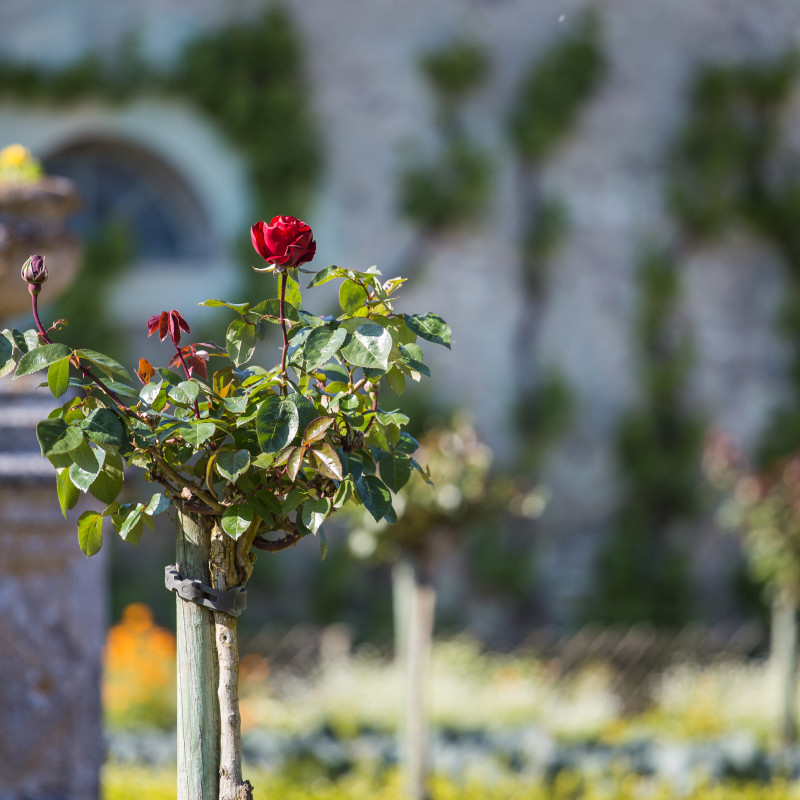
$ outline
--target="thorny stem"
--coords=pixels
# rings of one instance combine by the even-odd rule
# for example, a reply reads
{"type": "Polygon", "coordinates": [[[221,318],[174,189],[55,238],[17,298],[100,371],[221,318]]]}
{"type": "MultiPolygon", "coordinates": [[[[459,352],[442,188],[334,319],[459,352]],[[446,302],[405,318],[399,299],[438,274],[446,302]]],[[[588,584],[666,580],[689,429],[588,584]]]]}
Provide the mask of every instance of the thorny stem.
{"type": "Polygon", "coordinates": [[[378,402],[379,386],[375,385],[373,389],[372,396],[372,409],[373,415],[370,419],[364,431],[365,434],[368,433],[372,426],[375,422],[377,417],[378,407],[378,402]]]}
{"type": "Polygon", "coordinates": [[[288,339],[286,327],[285,306],[285,297],[288,275],[285,270],[281,275],[280,287],[279,310],[279,315],[283,341],[281,362],[282,388],[282,393],[285,397],[288,393],[287,383],[288,381],[287,372],[287,365],[288,339]]]}
{"type": "MultiPolygon", "coordinates": [[[[95,375],[87,368],[81,365],[77,357],[73,363],[80,372],[88,379],[97,385],[126,415],[140,418],[137,412],[125,405],[116,393],[108,387],[95,375]]],[[[33,291],[33,285],[29,284],[29,289],[32,300],[32,311],[35,323],[40,336],[47,344],[54,344],[48,333],[44,328],[41,322],[38,311],[38,291],[33,291]]]]}

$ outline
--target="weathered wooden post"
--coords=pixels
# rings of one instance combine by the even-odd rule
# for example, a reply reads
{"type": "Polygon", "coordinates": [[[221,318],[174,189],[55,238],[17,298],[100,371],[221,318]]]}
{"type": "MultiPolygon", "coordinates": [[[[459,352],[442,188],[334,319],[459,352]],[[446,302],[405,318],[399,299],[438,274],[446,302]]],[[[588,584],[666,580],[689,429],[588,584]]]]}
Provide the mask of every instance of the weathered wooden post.
{"type": "MultiPolygon", "coordinates": [[[[218,678],[215,639],[214,611],[184,599],[178,594],[176,598],[177,665],[178,677],[177,739],[178,745],[178,800],[217,800],[219,786],[219,761],[220,719],[217,695],[218,678]]],[[[181,576],[210,585],[209,567],[212,519],[206,516],[178,513],[176,536],[176,566],[181,576]]]]}

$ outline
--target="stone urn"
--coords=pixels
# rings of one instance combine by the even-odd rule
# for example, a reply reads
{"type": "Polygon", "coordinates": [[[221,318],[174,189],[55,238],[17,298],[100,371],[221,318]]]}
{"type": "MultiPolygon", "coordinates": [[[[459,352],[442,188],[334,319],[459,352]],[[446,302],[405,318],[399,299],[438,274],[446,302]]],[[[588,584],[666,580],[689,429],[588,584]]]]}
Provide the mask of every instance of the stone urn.
{"type": "Polygon", "coordinates": [[[48,302],[52,302],[69,283],[77,271],[81,255],[81,244],[77,237],[67,230],[66,224],[69,217],[80,208],[81,202],[74,184],[65,178],[47,176],[31,183],[15,182],[0,182],[0,323],[22,313],[30,306],[30,299],[20,276],[20,269],[30,255],[36,253],[45,256],[49,275],[46,292],[48,302]]]}

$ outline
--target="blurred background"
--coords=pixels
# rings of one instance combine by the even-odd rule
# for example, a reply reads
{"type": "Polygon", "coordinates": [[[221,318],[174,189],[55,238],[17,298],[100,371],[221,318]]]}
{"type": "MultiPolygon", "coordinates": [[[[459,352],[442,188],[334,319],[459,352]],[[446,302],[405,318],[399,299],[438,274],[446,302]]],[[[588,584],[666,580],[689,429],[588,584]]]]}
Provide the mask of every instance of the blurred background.
{"type": "MultiPolygon", "coordinates": [[[[241,626],[244,638],[245,720],[254,764],[317,764],[325,775],[352,772],[356,740],[372,761],[392,762],[397,713],[392,654],[401,651],[402,566],[411,562],[436,594],[431,694],[435,768],[457,772],[468,762],[511,773],[585,775],[585,742],[623,756],[625,773],[762,777],[780,773],[769,748],[794,741],[796,618],[800,584],[800,317],[800,8],[794,0],[719,0],[675,5],[651,0],[382,0],[255,2],[0,0],[0,148],[19,142],[47,175],[71,179],[83,204],[66,225],[82,246],[81,268],[45,313],[70,320],[64,339],[94,345],[128,363],[160,357],[145,335],[145,319],[165,308],[179,308],[200,340],[225,337],[221,312],[195,307],[202,299],[274,296],[271,277],[253,273],[248,228],[254,221],[288,213],[308,221],[319,244],[314,266],[333,264],[406,276],[405,305],[444,316],[453,329],[453,351],[426,349],[434,377],[383,403],[411,414],[436,486],[412,483],[398,505],[397,530],[376,529],[356,516],[330,526],[326,561],[313,542],[258,561],[241,626]],[[716,742],[701,770],[689,741],[716,742]]],[[[174,559],[169,523],[134,546],[108,538],[97,567],[65,555],[75,544],[72,522],[51,522],[70,580],[92,568],[92,587],[64,608],[93,607],[90,665],[103,649],[106,738],[94,760],[163,764],[171,759],[174,599],[163,587],[163,567],[174,559]]],[[[18,184],[28,156],[7,148],[0,160],[0,252],[19,231],[19,213],[3,201],[3,183],[18,184]]],[[[0,448],[19,460],[33,396],[7,396],[0,448]]],[[[36,483],[15,478],[0,456],[1,513],[36,483]]],[[[10,588],[1,600],[23,628],[31,623],[10,588]]],[[[335,295],[307,293],[308,308],[335,309],[335,295]]],[[[3,326],[27,327],[24,307],[4,311],[3,326]]],[[[800,767],[800,754],[789,748],[779,765],[790,778],[800,767]]],[[[279,349],[275,340],[258,357],[272,364],[279,349]]],[[[3,550],[19,554],[21,534],[3,550]]]]}

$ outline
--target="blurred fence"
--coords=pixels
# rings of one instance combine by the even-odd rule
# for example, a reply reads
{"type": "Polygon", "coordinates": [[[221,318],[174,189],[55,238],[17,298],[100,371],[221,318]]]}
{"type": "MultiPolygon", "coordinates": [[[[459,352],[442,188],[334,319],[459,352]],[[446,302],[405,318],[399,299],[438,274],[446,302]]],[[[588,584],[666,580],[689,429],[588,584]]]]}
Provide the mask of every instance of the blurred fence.
{"type": "MultiPolygon", "coordinates": [[[[748,622],[737,626],[721,625],[710,627],[692,624],[676,630],[659,629],[647,624],[606,627],[587,625],[576,631],[567,632],[553,628],[541,628],[534,631],[519,645],[518,652],[547,664],[556,678],[600,664],[608,670],[613,691],[621,700],[623,714],[642,712],[651,702],[661,676],[671,665],[690,662],[702,665],[726,659],[742,661],[766,655],[768,639],[766,626],[758,623],[748,622]]],[[[322,629],[311,626],[299,625],[287,630],[265,628],[248,643],[247,648],[266,654],[273,665],[300,674],[306,673],[320,660],[346,656],[352,645],[348,626],[334,625],[322,629]]],[[[370,647],[388,660],[392,649],[370,647]]]]}
{"type": "Polygon", "coordinates": [[[736,627],[728,626],[705,627],[694,623],[678,630],[664,630],[645,624],[605,627],[589,625],[570,633],[547,628],[536,630],[523,643],[522,648],[541,660],[550,662],[563,674],[601,662],[610,669],[614,691],[621,699],[624,713],[640,712],[649,705],[659,676],[672,664],[690,661],[702,664],[725,658],[742,660],[765,654],[767,642],[767,629],[759,623],[748,622],[736,627]]]}

